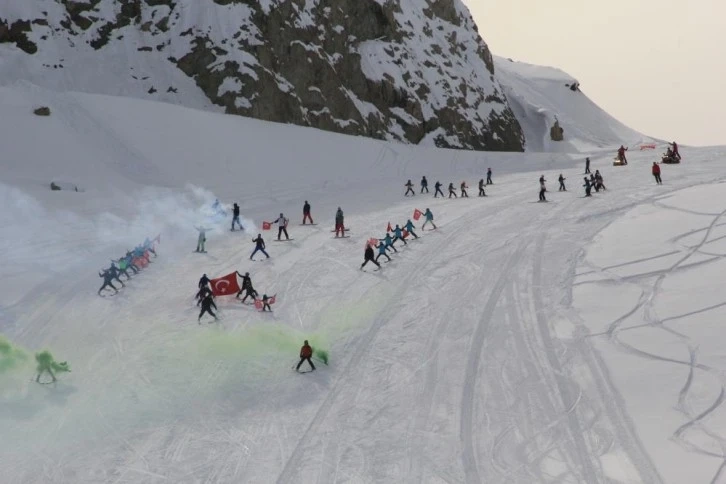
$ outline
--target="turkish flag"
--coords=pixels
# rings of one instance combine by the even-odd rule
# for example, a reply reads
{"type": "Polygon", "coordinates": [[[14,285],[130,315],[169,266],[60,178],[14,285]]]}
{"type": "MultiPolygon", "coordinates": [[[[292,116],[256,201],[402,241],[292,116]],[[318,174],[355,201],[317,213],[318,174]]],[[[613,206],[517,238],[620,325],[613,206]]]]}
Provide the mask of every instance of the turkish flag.
{"type": "Polygon", "coordinates": [[[136,266],[140,268],[145,268],[148,264],[148,260],[141,257],[136,257],[138,258],[134,258],[132,262],[136,266]]]}
{"type": "Polygon", "coordinates": [[[263,308],[263,303],[261,299],[255,299],[255,308],[258,310],[262,310],[263,308]]]}
{"type": "Polygon", "coordinates": [[[393,231],[392,230],[391,224],[389,221],[387,227],[386,231],[389,232],[393,231]]]}
{"type": "Polygon", "coordinates": [[[272,223],[270,222],[263,221],[262,224],[262,229],[265,230],[269,230],[271,229],[272,223]]]}
{"type": "Polygon", "coordinates": [[[414,220],[418,221],[423,214],[419,209],[415,209],[413,215],[414,220]]]}
{"type": "Polygon", "coordinates": [[[275,303],[276,299],[276,295],[274,295],[268,298],[268,304],[273,305],[275,303]]]}
{"type": "Polygon", "coordinates": [[[409,236],[409,232],[408,231],[404,229],[402,232],[402,235],[404,239],[408,237],[409,236]]]}
{"type": "Polygon", "coordinates": [[[233,272],[225,276],[210,281],[212,290],[214,296],[223,296],[236,294],[239,292],[240,288],[237,281],[236,273],[233,272]]]}
{"type": "Polygon", "coordinates": [[[368,244],[369,244],[374,247],[378,245],[378,239],[374,238],[372,238],[368,240],[368,244]]]}

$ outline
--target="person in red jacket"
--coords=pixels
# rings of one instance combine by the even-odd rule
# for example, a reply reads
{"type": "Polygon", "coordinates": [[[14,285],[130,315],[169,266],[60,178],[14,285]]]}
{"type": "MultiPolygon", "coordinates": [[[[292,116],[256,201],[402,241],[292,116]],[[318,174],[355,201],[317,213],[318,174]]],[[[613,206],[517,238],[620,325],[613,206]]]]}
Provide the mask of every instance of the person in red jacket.
{"type": "Polygon", "coordinates": [[[627,159],[625,155],[625,151],[629,150],[622,145],[621,146],[618,150],[618,160],[624,164],[628,165],[627,159]]]}
{"type": "Polygon", "coordinates": [[[300,361],[296,368],[298,372],[302,364],[306,361],[310,364],[312,371],[316,369],[311,359],[313,352],[313,348],[309,345],[308,340],[304,340],[304,344],[301,348],[300,353],[300,361]]]}
{"type": "Polygon", "coordinates": [[[661,171],[660,167],[657,162],[653,162],[652,171],[652,173],[658,185],[662,184],[661,175],[661,171]]]}
{"type": "Polygon", "coordinates": [[[672,144],[671,143],[672,149],[672,153],[674,158],[678,159],[680,162],[681,158],[681,157],[678,150],[678,146],[676,142],[674,140],[672,144]]]}

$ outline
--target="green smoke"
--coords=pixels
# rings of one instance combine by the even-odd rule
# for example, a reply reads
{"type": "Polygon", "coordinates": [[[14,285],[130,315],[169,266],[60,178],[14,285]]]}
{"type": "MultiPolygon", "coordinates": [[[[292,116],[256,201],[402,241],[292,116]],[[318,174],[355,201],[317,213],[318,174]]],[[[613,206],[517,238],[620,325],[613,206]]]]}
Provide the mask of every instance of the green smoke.
{"type": "Polygon", "coordinates": [[[0,334],[0,376],[7,374],[15,370],[28,365],[29,360],[28,353],[21,348],[15,346],[4,336],[0,334]]]}

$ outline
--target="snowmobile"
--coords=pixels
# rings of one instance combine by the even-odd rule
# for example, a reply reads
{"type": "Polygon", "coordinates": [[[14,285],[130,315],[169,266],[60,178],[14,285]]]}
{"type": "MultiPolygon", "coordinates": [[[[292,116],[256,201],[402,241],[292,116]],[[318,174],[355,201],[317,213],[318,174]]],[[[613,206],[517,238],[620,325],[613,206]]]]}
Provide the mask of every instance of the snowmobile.
{"type": "Polygon", "coordinates": [[[613,162],[613,166],[625,166],[626,164],[624,160],[619,157],[615,157],[613,162]]]}
{"type": "Polygon", "coordinates": [[[679,164],[681,160],[677,157],[669,150],[669,151],[663,154],[661,162],[665,164],[679,164]]]}

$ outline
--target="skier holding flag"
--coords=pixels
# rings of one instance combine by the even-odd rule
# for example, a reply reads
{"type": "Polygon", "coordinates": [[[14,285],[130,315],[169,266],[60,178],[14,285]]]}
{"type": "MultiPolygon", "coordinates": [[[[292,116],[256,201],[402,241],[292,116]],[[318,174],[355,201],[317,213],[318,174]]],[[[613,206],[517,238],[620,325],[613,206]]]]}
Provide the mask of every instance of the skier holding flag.
{"type": "Polygon", "coordinates": [[[424,230],[426,225],[430,222],[434,229],[436,229],[437,228],[434,222],[433,223],[434,218],[433,213],[429,210],[431,209],[427,208],[424,214],[425,220],[424,224],[422,226],[422,230],[424,230]]]}
{"type": "Polygon", "coordinates": [[[394,228],[393,232],[394,236],[392,244],[396,242],[397,240],[401,240],[404,244],[404,245],[408,245],[403,236],[402,229],[400,228],[398,224],[394,228]]]}
{"type": "Polygon", "coordinates": [[[412,230],[416,228],[410,219],[409,219],[404,227],[407,232],[414,236],[415,240],[416,239],[420,238],[413,232],[415,231],[412,230]]]}
{"type": "Polygon", "coordinates": [[[381,256],[385,256],[388,260],[390,263],[391,259],[390,257],[387,253],[387,248],[388,248],[385,242],[386,241],[379,241],[379,242],[376,246],[378,250],[378,253],[375,259],[376,263],[381,256]]]}
{"type": "Polygon", "coordinates": [[[394,245],[394,241],[390,233],[387,233],[385,237],[380,241],[385,244],[386,248],[391,248],[394,252],[398,252],[394,245]]]}
{"type": "Polygon", "coordinates": [[[364,261],[360,267],[361,271],[366,266],[368,262],[372,262],[380,269],[381,267],[379,263],[375,260],[375,256],[373,248],[371,244],[367,241],[366,246],[364,253],[364,261]]]}

